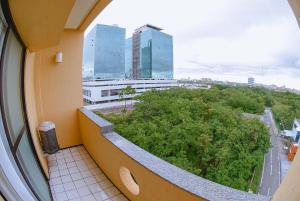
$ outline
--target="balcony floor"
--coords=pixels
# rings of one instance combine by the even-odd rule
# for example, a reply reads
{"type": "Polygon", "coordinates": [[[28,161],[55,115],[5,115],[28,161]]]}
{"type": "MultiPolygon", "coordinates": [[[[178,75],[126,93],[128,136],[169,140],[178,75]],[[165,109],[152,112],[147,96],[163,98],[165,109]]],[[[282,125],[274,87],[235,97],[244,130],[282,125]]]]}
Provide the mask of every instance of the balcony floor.
{"type": "Polygon", "coordinates": [[[48,156],[48,161],[50,177],[50,186],[54,201],[105,201],[129,201],[120,192],[107,178],[96,164],[92,159],[86,150],[83,146],[79,146],[75,147],[61,150],[55,154],[48,156]]]}

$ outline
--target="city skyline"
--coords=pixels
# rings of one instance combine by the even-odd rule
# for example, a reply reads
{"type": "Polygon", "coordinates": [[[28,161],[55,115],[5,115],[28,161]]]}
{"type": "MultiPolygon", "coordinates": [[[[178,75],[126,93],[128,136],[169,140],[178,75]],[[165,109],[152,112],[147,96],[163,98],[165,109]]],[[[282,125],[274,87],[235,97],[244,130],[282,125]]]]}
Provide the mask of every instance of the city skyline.
{"type": "Polygon", "coordinates": [[[126,29],[115,25],[96,24],[86,36],[84,40],[83,61],[83,80],[89,80],[93,79],[102,80],[137,79],[173,79],[173,37],[170,35],[160,31],[163,29],[147,24],[136,29],[132,37],[125,39],[125,35],[126,29]]]}
{"type": "Polygon", "coordinates": [[[174,39],[174,77],[178,79],[181,78],[197,78],[208,77],[218,80],[227,80],[239,82],[247,82],[247,77],[255,77],[258,83],[269,84],[275,84],[279,86],[285,85],[290,88],[300,88],[300,79],[298,75],[300,74],[300,55],[297,50],[300,46],[300,37],[297,23],[287,1],[282,1],[260,0],[238,2],[233,0],[209,1],[196,1],[190,0],[188,4],[183,5],[178,2],[172,2],[172,8],[169,8],[167,14],[165,9],[171,2],[167,0],[163,2],[156,2],[138,1],[130,0],[126,3],[121,1],[114,0],[94,22],[95,23],[118,24],[127,29],[127,38],[133,33],[135,28],[142,24],[149,23],[164,27],[167,33],[173,35],[174,39]],[[130,12],[130,9],[125,9],[133,3],[136,8],[136,12],[130,12]],[[119,13],[115,16],[111,13],[119,13]],[[141,9],[146,6],[148,9],[141,9]]]}

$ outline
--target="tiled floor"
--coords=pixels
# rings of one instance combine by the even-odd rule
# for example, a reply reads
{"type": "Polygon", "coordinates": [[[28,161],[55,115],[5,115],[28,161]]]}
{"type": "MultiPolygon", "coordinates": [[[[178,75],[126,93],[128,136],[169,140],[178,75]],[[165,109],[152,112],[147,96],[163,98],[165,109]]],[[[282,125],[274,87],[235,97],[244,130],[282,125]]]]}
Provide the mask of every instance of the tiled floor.
{"type": "Polygon", "coordinates": [[[91,158],[90,156],[83,146],[78,146],[73,148],[65,149],[60,151],[55,154],[48,156],[48,161],[50,176],[50,185],[54,201],[70,201],[68,200],[77,201],[128,201],[113,184],[109,181],[96,164],[91,158]]]}

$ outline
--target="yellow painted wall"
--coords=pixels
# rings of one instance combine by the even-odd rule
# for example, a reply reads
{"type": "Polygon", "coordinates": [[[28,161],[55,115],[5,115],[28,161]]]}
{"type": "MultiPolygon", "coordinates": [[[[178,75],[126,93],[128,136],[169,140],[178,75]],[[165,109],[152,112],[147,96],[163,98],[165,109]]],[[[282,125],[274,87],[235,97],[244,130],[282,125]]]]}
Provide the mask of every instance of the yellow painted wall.
{"type": "Polygon", "coordinates": [[[44,156],[40,141],[39,135],[37,130],[39,123],[38,117],[37,114],[36,102],[35,87],[34,85],[35,81],[35,73],[34,66],[35,54],[28,51],[26,51],[25,70],[24,80],[25,82],[25,93],[26,109],[27,111],[30,130],[35,149],[44,171],[48,177],[49,179],[48,170],[48,166],[46,157],[44,156]]]}
{"type": "Polygon", "coordinates": [[[299,201],[300,199],[300,180],[299,176],[300,166],[300,153],[298,152],[295,157],[289,170],[278,189],[276,191],[272,199],[272,201],[286,201],[284,200],[293,201],[299,201]]]}
{"type": "Polygon", "coordinates": [[[83,114],[79,111],[78,113],[83,143],[85,147],[103,171],[114,184],[116,186],[132,201],[180,201],[184,200],[189,201],[197,201],[204,200],[174,185],[158,176],[129,157],[121,151],[114,145],[102,136],[100,128],[83,114]],[[139,185],[140,191],[140,195],[134,195],[129,192],[122,182],[119,175],[119,169],[121,166],[125,166],[131,171],[139,185]]]}
{"type": "Polygon", "coordinates": [[[43,121],[51,121],[55,122],[58,141],[61,148],[77,145],[82,143],[81,140],[77,115],[77,108],[83,107],[82,92],[82,66],[83,32],[69,30],[71,31],[64,31],[59,44],[56,46],[37,51],[35,54],[35,90],[37,99],[36,100],[39,123],[43,121]],[[62,51],[63,55],[63,63],[55,63],[55,56],[58,51],[62,51]]]}

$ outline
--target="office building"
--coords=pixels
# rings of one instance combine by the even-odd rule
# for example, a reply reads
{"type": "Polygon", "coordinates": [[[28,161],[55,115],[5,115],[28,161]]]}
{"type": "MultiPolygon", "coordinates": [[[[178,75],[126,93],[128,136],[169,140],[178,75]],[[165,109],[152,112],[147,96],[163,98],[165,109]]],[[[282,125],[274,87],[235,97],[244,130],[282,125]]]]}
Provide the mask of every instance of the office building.
{"type": "Polygon", "coordinates": [[[125,51],[124,47],[125,35],[125,29],[117,26],[111,26],[107,25],[97,24],[90,32],[86,37],[84,41],[83,66],[83,76],[84,80],[97,79],[103,80],[112,79],[125,79],[125,74],[124,70],[125,66],[125,51]]]}
{"type": "Polygon", "coordinates": [[[132,37],[126,40],[126,54],[125,61],[126,77],[134,79],[145,79],[149,78],[160,79],[173,79],[173,40],[172,36],[162,32],[161,33],[162,29],[151,25],[147,24],[135,30],[132,37]]]}
{"type": "Polygon", "coordinates": [[[146,91],[153,90],[153,89],[158,90],[170,89],[171,88],[178,87],[179,85],[177,80],[169,79],[161,79],[163,80],[155,79],[140,79],[138,80],[119,80],[97,81],[91,81],[83,82],[83,93],[84,101],[90,104],[96,104],[116,101],[120,101],[122,99],[119,95],[120,91],[128,86],[130,86],[134,89],[136,93],[131,95],[126,95],[125,99],[132,99],[134,96],[139,95],[146,91]]]}
{"type": "Polygon", "coordinates": [[[254,85],[255,83],[255,78],[253,77],[249,77],[248,80],[248,85],[254,85]]]}

